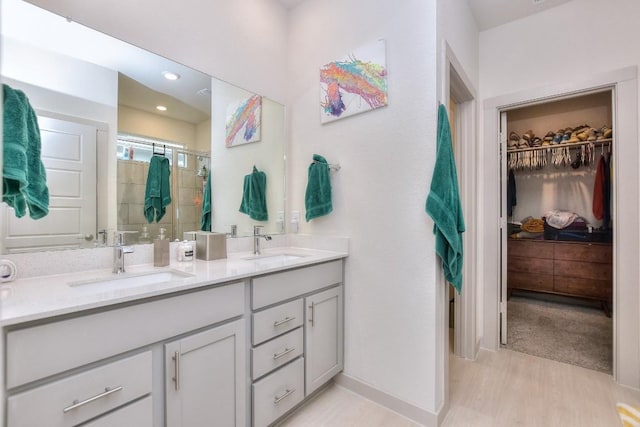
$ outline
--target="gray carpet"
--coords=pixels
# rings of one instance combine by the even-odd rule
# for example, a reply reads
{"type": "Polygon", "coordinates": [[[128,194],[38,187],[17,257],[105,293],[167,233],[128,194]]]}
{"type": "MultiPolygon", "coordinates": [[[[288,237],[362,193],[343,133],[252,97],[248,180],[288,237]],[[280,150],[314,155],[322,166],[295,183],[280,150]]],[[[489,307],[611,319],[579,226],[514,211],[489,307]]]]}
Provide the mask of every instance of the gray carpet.
{"type": "Polygon", "coordinates": [[[513,350],[611,374],[612,370],[612,319],[607,317],[602,310],[596,307],[561,303],[518,296],[513,295],[509,300],[507,310],[507,348],[513,350]]]}

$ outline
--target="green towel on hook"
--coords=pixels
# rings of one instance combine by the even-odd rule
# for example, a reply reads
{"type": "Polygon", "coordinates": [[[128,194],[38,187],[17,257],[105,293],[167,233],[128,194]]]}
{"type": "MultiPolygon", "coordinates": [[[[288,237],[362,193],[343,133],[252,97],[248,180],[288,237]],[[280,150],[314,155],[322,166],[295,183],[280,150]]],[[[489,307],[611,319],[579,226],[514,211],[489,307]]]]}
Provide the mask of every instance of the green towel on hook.
{"type": "Polygon", "coordinates": [[[450,127],[445,106],[441,104],[438,111],[437,140],[437,149],[436,160],[431,183],[430,191],[424,208],[434,221],[434,233],[436,237],[436,253],[441,259],[445,277],[460,294],[462,286],[463,247],[462,234],[465,230],[464,219],[460,201],[456,168],[453,153],[450,127]]]}
{"type": "Polygon", "coordinates": [[[202,215],[200,225],[200,230],[205,231],[211,231],[211,177],[211,173],[209,173],[206,181],[205,188],[203,192],[203,196],[202,215]]]}
{"type": "Polygon", "coordinates": [[[148,173],[145,192],[144,214],[149,224],[154,221],[158,222],[162,219],[166,212],[166,207],[171,203],[170,182],[170,168],[169,161],[166,157],[154,154],[151,158],[148,173]]]}
{"type": "Polygon", "coordinates": [[[313,161],[308,168],[308,181],[305,194],[305,205],[306,213],[305,217],[307,222],[314,218],[329,214],[333,210],[332,205],[332,194],[329,165],[324,157],[314,154],[313,161]]]}
{"type": "Polygon", "coordinates": [[[41,138],[36,114],[31,106],[27,97],[22,91],[14,89],[3,83],[3,201],[14,208],[16,218],[24,217],[28,208],[31,219],[39,219],[47,215],[49,210],[49,193],[46,181],[46,171],[41,159],[41,138]]]}
{"type": "Polygon", "coordinates": [[[252,219],[259,221],[268,221],[268,215],[266,199],[266,173],[259,171],[254,165],[252,173],[244,177],[243,190],[243,194],[241,204],[239,211],[248,215],[252,219]]]}

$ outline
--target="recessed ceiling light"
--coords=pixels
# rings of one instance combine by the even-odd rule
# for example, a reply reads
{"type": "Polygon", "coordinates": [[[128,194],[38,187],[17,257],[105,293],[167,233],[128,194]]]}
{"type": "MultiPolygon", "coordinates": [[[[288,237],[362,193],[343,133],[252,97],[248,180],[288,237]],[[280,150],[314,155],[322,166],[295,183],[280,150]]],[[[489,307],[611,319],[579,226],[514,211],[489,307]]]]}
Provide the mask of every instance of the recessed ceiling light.
{"type": "Polygon", "coordinates": [[[167,111],[167,107],[162,105],[158,105],[157,107],[156,105],[156,109],[160,111],[167,111]]]}
{"type": "Polygon", "coordinates": [[[165,78],[165,79],[173,81],[178,80],[181,76],[178,74],[174,72],[167,71],[163,71],[162,74],[165,78]]]}

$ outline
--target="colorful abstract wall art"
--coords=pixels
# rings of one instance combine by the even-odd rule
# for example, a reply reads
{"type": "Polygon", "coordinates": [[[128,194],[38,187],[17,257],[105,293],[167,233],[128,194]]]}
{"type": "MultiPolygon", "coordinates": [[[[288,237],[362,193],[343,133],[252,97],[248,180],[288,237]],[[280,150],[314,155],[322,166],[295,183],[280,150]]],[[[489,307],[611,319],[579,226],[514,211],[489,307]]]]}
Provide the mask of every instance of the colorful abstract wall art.
{"type": "Polygon", "coordinates": [[[262,97],[258,95],[253,95],[247,99],[231,104],[227,107],[226,124],[226,136],[225,143],[226,147],[231,147],[243,144],[260,141],[261,135],[261,121],[262,97]]]}
{"type": "Polygon", "coordinates": [[[320,102],[321,122],[325,123],[356,114],[379,108],[387,105],[388,101],[386,60],[384,39],[353,51],[345,59],[325,64],[320,70],[320,102]]]}

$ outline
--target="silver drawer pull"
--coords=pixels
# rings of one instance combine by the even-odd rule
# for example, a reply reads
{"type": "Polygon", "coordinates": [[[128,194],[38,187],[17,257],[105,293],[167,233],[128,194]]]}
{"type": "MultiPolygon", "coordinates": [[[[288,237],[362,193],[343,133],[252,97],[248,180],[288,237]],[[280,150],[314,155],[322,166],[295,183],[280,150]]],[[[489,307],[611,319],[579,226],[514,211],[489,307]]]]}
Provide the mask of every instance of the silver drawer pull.
{"type": "Polygon", "coordinates": [[[276,404],[290,395],[296,391],[295,387],[291,389],[287,389],[282,395],[274,397],[274,404],[276,404]]]}
{"type": "Polygon", "coordinates": [[[277,327],[284,324],[289,322],[293,320],[295,320],[295,316],[293,317],[288,317],[288,316],[284,319],[279,321],[275,321],[273,325],[275,327],[277,327]]]}
{"type": "Polygon", "coordinates": [[[285,348],[285,350],[280,353],[276,353],[273,355],[273,359],[276,360],[294,351],[295,349],[295,347],[290,347],[292,348],[285,348]]]}
{"type": "Polygon", "coordinates": [[[82,406],[97,400],[108,396],[119,391],[123,390],[123,386],[119,386],[112,389],[106,387],[104,392],[89,398],[85,400],[80,402],[76,400],[74,400],[73,404],[63,409],[63,413],[65,413],[82,406]]]}
{"type": "Polygon", "coordinates": [[[178,351],[174,352],[174,356],[172,358],[174,361],[174,377],[171,379],[174,381],[175,385],[175,390],[178,391],[180,390],[180,353],[181,352],[178,351]]]}

